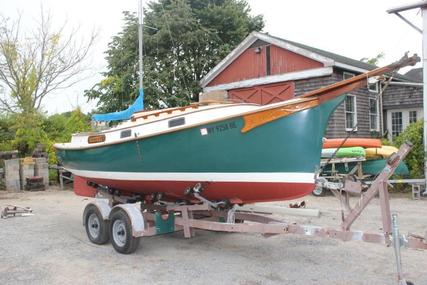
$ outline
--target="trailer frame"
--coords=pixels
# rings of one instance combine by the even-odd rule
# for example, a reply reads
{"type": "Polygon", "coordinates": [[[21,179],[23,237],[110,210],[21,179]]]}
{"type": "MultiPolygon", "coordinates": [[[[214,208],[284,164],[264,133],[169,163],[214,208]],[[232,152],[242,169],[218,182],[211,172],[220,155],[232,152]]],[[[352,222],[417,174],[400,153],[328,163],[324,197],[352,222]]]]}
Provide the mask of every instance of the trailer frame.
{"type": "Polygon", "coordinates": [[[394,244],[396,256],[399,284],[407,284],[403,277],[401,267],[400,246],[416,249],[427,249],[427,243],[424,237],[417,235],[402,235],[398,233],[397,224],[397,216],[391,213],[387,186],[389,179],[399,164],[406,156],[413,146],[409,143],[405,143],[399,150],[388,159],[386,166],[369,187],[366,192],[362,192],[361,182],[345,179],[342,190],[334,190],[342,205],[342,221],[339,228],[328,228],[312,225],[302,225],[295,223],[289,223],[272,217],[273,212],[265,211],[265,206],[259,212],[256,206],[250,207],[241,207],[236,204],[230,206],[220,202],[212,202],[203,198],[200,183],[185,191],[201,202],[197,204],[169,203],[160,200],[156,203],[147,203],[142,200],[138,208],[138,203],[127,203],[135,197],[116,196],[99,188],[98,199],[88,204],[87,209],[93,207],[98,208],[99,218],[102,222],[95,225],[88,224],[88,217],[85,210],[83,222],[87,230],[91,227],[109,227],[112,244],[119,253],[131,253],[136,249],[140,237],[151,236],[179,231],[183,231],[185,239],[195,237],[195,229],[223,232],[250,233],[258,233],[267,236],[282,234],[298,234],[336,239],[347,241],[353,240],[390,245],[394,244]],[[379,193],[381,215],[383,227],[381,232],[372,233],[360,231],[352,231],[351,227],[369,203],[379,193]],[[117,237],[126,241],[130,240],[130,247],[122,248],[117,246],[117,237]],[[361,195],[359,200],[352,208],[349,197],[351,193],[361,195]],[[120,227],[113,226],[117,223],[116,216],[124,217],[120,227]],[[118,232],[114,232],[114,228],[119,228],[118,232]]]}

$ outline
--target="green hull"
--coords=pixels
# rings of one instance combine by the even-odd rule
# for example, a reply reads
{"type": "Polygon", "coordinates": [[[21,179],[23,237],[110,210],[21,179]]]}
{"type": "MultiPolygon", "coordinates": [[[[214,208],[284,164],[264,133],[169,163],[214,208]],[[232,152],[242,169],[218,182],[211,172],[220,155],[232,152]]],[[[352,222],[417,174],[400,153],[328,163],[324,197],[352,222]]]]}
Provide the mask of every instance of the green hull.
{"type": "MultiPolygon", "coordinates": [[[[239,117],[163,134],[90,149],[68,150],[58,149],[58,157],[65,167],[78,176],[92,182],[111,187],[125,193],[149,194],[162,193],[164,198],[174,201],[189,199],[184,190],[198,183],[202,184],[204,197],[210,200],[235,200],[238,204],[296,199],[307,195],[314,190],[315,172],[319,169],[322,140],[330,115],[343,100],[342,96],[313,108],[304,110],[257,127],[247,132],[241,132],[244,125],[244,117],[239,117]]],[[[84,195],[92,196],[96,193],[90,191],[84,195]]]]}
{"type": "Polygon", "coordinates": [[[63,164],[65,168],[82,170],[116,172],[224,172],[228,173],[239,172],[309,172],[314,173],[319,164],[322,145],[322,140],[330,115],[343,100],[344,95],[311,109],[301,111],[258,127],[246,133],[241,132],[244,122],[242,117],[218,122],[137,140],[99,147],[79,150],[65,150],[60,148],[57,152],[58,158],[63,164]],[[208,135],[201,135],[201,129],[207,129],[208,135]]]}

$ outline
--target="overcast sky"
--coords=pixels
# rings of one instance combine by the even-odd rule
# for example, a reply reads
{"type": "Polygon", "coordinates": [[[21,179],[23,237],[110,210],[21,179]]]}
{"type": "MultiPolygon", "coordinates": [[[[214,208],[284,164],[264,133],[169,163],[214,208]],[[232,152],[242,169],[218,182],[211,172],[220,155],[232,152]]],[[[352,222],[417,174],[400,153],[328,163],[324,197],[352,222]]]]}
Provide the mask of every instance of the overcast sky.
{"type": "MultiPolygon", "coordinates": [[[[386,56],[381,65],[397,60],[407,51],[421,55],[421,35],[397,17],[386,13],[387,9],[413,2],[401,0],[362,0],[354,1],[332,0],[319,1],[315,0],[294,1],[272,0],[247,0],[252,9],[252,14],[263,14],[266,23],[264,31],[273,35],[357,59],[376,56],[379,52],[384,52],[386,56]]],[[[97,42],[93,49],[88,62],[91,68],[85,79],[69,89],[50,94],[43,107],[49,114],[68,111],[80,106],[85,113],[95,108],[95,102],[87,103],[83,93],[85,89],[89,89],[102,78],[99,73],[105,70],[106,63],[103,54],[111,37],[119,32],[122,27],[122,11],[137,11],[138,0],[124,0],[116,1],[94,0],[0,0],[0,14],[13,18],[20,12],[24,21],[23,29],[30,29],[32,21],[37,20],[41,5],[52,13],[58,25],[66,19],[69,26],[80,26],[81,37],[86,37],[95,27],[99,34],[97,42]]],[[[405,16],[419,26],[421,25],[421,14],[416,10],[405,12],[405,16]]]]}

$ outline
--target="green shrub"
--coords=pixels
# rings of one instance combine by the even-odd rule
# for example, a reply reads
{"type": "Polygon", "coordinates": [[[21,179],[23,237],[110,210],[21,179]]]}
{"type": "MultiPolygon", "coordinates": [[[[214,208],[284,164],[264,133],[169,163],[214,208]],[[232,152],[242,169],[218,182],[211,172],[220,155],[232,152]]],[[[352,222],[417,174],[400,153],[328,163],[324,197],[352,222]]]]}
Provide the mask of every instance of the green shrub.
{"type": "Polygon", "coordinates": [[[395,138],[394,142],[397,147],[400,147],[404,142],[408,141],[412,143],[413,147],[410,153],[406,157],[405,161],[410,171],[410,178],[424,178],[424,156],[423,133],[423,122],[424,121],[420,120],[415,123],[410,124],[399,136],[395,138]]]}
{"type": "MultiPolygon", "coordinates": [[[[78,108],[73,111],[61,114],[56,114],[48,117],[44,114],[36,112],[0,116],[0,151],[13,150],[18,150],[21,157],[31,155],[36,145],[39,143],[43,144],[48,155],[48,160],[49,164],[57,164],[55,149],[53,147],[53,143],[66,142],[71,140],[71,134],[91,130],[90,121],[90,117],[84,114],[78,108]]],[[[49,174],[53,180],[56,176],[56,171],[49,174]]]]}

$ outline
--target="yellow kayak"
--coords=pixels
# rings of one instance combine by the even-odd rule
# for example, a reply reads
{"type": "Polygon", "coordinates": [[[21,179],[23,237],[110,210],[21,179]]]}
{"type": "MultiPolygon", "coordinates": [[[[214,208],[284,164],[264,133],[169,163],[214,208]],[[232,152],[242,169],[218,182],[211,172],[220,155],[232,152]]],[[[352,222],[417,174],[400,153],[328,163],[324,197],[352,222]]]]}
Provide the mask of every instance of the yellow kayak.
{"type": "Polygon", "coordinates": [[[391,155],[391,154],[398,151],[398,148],[397,148],[393,146],[381,146],[383,147],[375,148],[366,148],[365,150],[367,159],[387,158],[391,155]]]}

